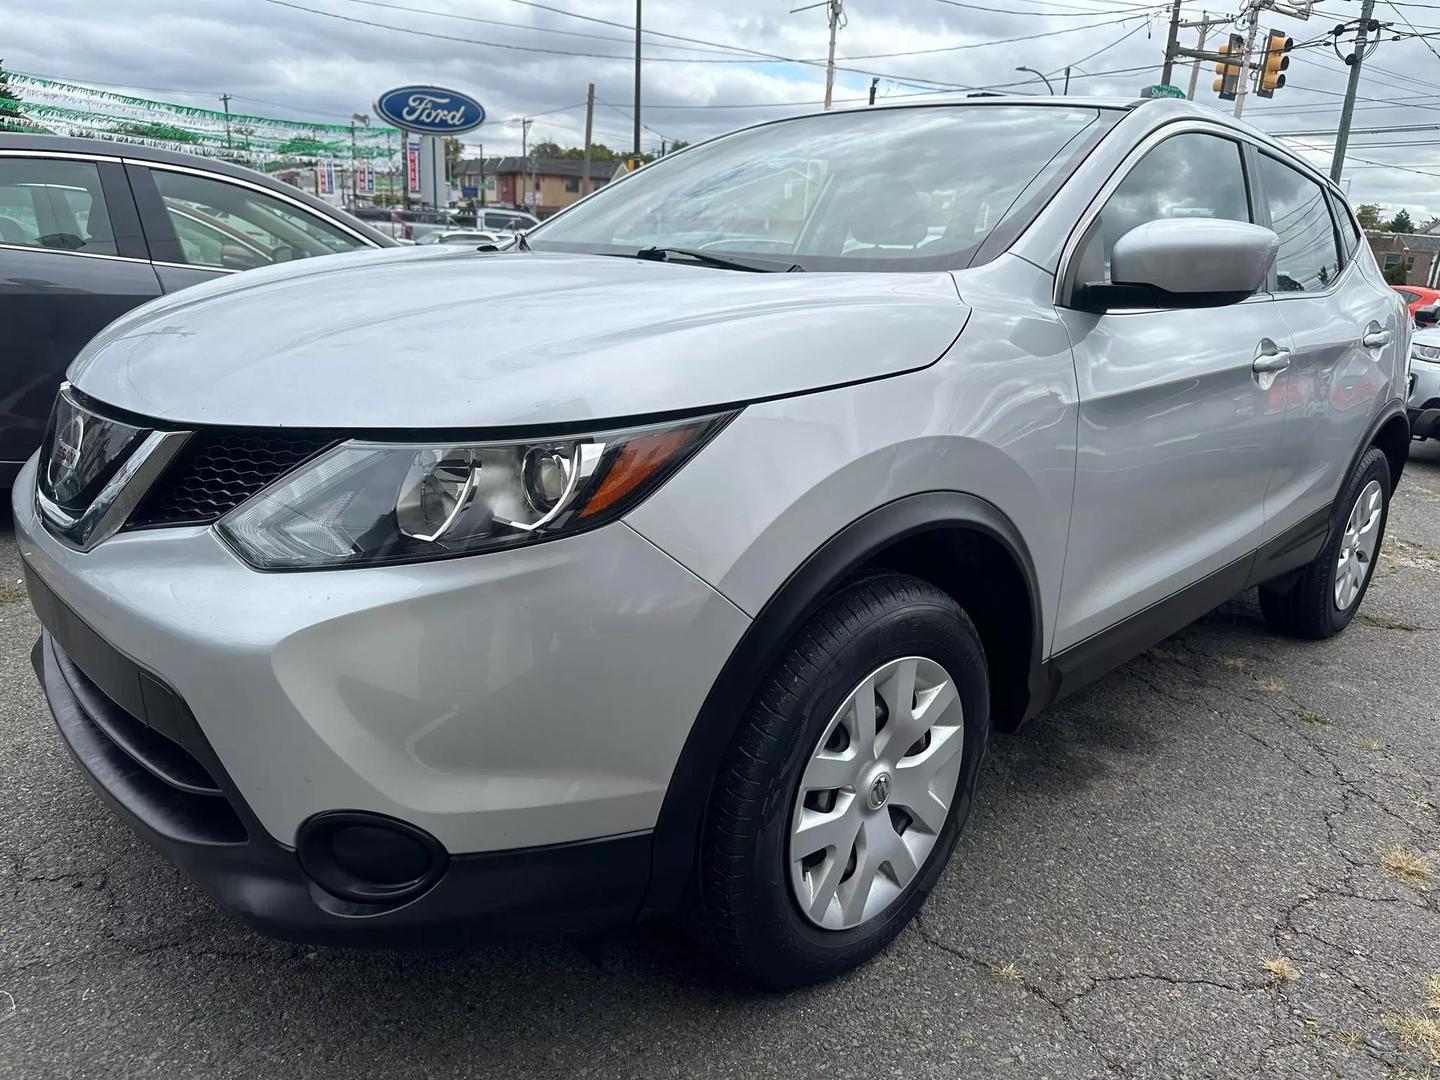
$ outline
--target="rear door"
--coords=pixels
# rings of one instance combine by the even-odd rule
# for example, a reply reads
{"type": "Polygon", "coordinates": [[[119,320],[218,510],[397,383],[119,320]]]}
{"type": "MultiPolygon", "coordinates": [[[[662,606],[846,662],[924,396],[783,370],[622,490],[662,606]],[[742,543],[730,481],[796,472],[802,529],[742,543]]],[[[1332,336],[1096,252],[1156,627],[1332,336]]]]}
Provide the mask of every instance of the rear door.
{"type": "Polygon", "coordinates": [[[222,275],[258,267],[376,246],[339,223],[326,218],[299,202],[247,182],[186,168],[131,162],[127,167],[159,278],[167,293],[222,275]]]}
{"type": "Polygon", "coordinates": [[[1286,423],[1271,489],[1266,500],[1266,540],[1271,539],[1310,519],[1326,516],[1372,423],[1389,394],[1390,374],[1403,359],[1399,352],[1406,340],[1408,315],[1402,297],[1385,283],[1349,214],[1317,179],[1259,150],[1257,174],[1267,221],[1281,241],[1274,274],[1276,303],[1291,339],[1290,364],[1274,385],[1287,407],[1286,423]]]}
{"type": "MultiPolygon", "coordinates": [[[[1189,618],[1241,590],[1264,526],[1264,499],[1280,444],[1285,408],[1270,392],[1271,373],[1254,370],[1257,364],[1288,349],[1288,333],[1272,298],[1263,292],[1238,303],[1206,308],[1088,312],[1059,306],[1073,343],[1079,396],[1075,495],[1054,648],[1061,651],[1213,576],[1212,586],[1189,618]]],[[[1192,123],[1171,125],[1148,137],[1101,193],[1103,209],[1083,229],[1067,260],[1064,281],[1109,281],[1109,252],[1121,235],[1150,220],[1183,217],[1255,221],[1242,142],[1227,132],[1192,123]]]]}
{"type": "Polygon", "coordinates": [[[82,156],[0,151],[0,330],[5,345],[0,351],[0,482],[5,482],[39,445],[55,393],[70,362],[88,340],[113,319],[162,292],[149,262],[135,207],[120,161],[82,156]]]}

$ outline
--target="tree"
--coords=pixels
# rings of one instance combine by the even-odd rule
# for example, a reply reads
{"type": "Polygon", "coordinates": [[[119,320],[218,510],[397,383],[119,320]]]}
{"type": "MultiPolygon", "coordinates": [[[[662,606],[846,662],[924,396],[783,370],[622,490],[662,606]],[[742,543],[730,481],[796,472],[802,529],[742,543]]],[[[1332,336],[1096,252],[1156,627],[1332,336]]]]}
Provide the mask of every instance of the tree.
{"type": "Polygon", "coordinates": [[[558,144],[551,140],[547,140],[531,144],[529,152],[537,158],[557,158],[565,156],[565,152],[558,144]]]}
{"type": "Polygon", "coordinates": [[[670,144],[669,151],[672,153],[691,145],[689,140],[679,139],[670,144]]]}
{"type": "Polygon", "coordinates": [[[1407,210],[1402,208],[1386,226],[1389,231],[1397,233],[1412,233],[1416,232],[1414,223],[1407,210]]]}
{"type": "Polygon", "coordinates": [[[1367,204],[1356,206],[1356,214],[1362,228],[1371,229],[1377,229],[1381,227],[1380,218],[1380,208],[1378,204],[1367,204]]]}
{"type": "Polygon", "coordinates": [[[1392,266],[1388,267],[1383,270],[1383,275],[1388,284],[1405,286],[1408,283],[1407,266],[1402,262],[1392,266]]]}
{"type": "Polygon", "coordinates": [[[443,143],[446,170],[447,176],[455,176],[463,154],[463,147],[460,140],[453,136],[445,136],[443,143]]]}
{"type": "Polygon", "coordinates": [[[1440,216],[1432,215],[1419,226],[1419,232],[1428,234],[1440,230],[1440,216]]]}

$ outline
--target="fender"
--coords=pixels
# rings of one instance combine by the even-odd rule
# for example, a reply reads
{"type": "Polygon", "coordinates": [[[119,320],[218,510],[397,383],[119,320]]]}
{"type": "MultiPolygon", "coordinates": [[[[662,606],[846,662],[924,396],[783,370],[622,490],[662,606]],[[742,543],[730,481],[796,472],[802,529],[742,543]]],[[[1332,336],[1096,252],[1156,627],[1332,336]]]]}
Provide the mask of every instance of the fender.
{"type": "Polygon", "coordinates": [[[653,835],[651,884],[640,917],[668,915],[679,907],[694,867],[700,830],[720,763],[767,669],[802,625],[816,611],[836,583],[897,542],[929,531],[958,528],[979,532],[999,542],[1008,551],[1024,575],[1031,606],[1032,637],[1026,718],[1034,715],[1050,697],[1050,683],[1041,664],[1044,631],[1038,582],[1031,555],[1018,529],[996,506],[974,495],[939,490],[903,497],[876,509],[844,528],[811,555],[767,602],[735,648],[702,705],[671,777],[653,835]]]}

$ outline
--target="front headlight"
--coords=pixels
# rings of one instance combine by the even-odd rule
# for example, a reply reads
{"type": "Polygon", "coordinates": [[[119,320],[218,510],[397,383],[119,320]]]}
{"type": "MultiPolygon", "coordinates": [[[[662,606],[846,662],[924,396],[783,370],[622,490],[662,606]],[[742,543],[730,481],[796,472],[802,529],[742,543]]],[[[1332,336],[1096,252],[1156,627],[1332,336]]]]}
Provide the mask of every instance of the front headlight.
{"type": "Polygon", "coordinates": [[[1440,361],[1440,347],[1416,344],[1412,344],[1412,356],[1417,359],[1433,362],[1440,361]]]}
{"type": "Polygon", "coordinates": [[[623,515],[647,496],[734,415],[729,414],[589,435],[505,442],[416,445],[355,441],[341,444],[271,486],[226,515],[217,525],[220,534],[250,565],[267,570],[370,566],[451,557],[531,543],[591,528],[623,515]]]}

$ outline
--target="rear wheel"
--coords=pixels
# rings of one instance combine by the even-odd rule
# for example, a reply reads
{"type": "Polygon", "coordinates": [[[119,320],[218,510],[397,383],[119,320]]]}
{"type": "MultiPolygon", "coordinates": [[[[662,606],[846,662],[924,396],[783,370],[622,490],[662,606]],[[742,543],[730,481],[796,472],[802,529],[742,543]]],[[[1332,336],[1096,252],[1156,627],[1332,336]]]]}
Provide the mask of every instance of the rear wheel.
{"type": "Polygon", "coordinates": [[[859,581],[836,594],[809,620],[764,681],[723,764],[703,831],[699,888],[700,916],[709,941],[719,957],[757,982],[777,989],[802,985],[837,976],[876,954],[912,919],[942,870],[968,812],[989,729],[988,687],[983,649],[969,618],[949,596],[919,579],[889,573],[859,581]]]}
{"type": "Polygon", "coordinates": [[[1316,559],[1306,566],[1292,586],[1284,592],[1262,585],[1259,596],[1263,615],[1273,628],[1294,636],[1323,640],[1342,631],[1353,618],[1367,590],[1378,559],[1388,513],[1390,493],[1389,461],[1381,450],[1372,446],[1361,458],[1335,505],[1329,539],[1316,559]]]}

